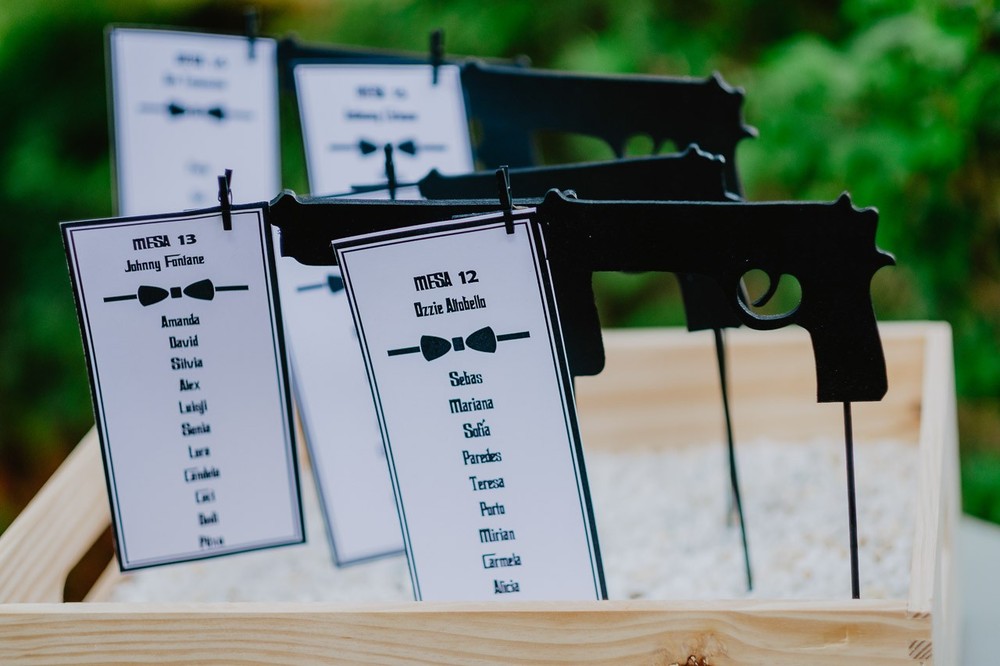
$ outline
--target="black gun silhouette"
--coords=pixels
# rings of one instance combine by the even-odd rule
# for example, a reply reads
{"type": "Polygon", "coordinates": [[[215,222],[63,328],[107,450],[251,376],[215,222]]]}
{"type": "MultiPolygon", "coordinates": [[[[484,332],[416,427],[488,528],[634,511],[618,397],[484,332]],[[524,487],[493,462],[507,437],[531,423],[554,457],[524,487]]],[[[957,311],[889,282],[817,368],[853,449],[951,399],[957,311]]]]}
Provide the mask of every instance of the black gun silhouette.
{"type": "Polygon", "coordinates": [[[743,91],[730,86],[717,74],[705,79],[583,74],[538,70],[470,61],[462,66],[461,79],[467,102],[467,113],[479,129],[479,141],[474,148],[478,161],[488,168],[534,165],[532,134],[546,130],[584,135],[601,139],[621,158],[624,154],[626,143],[634,135],[648,135],[652,140],[655,153],[669,139],[679,151],[696,143],[702,150],[724,157],[728,192],[740,194],[736,165],[736,148],[739,141],[756,135],[756,131],[742,121],[743,91]]]}
{"type": "MultiPolygon", "coordinates": [[[[726,164],[721,157],[704,152],[695,144],[679,153],[588,163],[509,168],[511,191],[525,197],[541,197],[550,189],[573,190],[582,198],[594,200],[648,200],[652,192],[660,200],[713,201],[740,199],[726,190],[724,173],[726,164]]],[[[496,195],[497,182],[494,171],[482,171],[469,174],[445,175],[433,170],[415,184],[426,199],[466,199],[489,198],[496,195]]]]}
{"type": "MultiPolygon", "coordinates": [[[[781,202],[769,203],[714,202],[596,201],[574,199],[552,190],[541,200],[518,200],[519,204],[536,206],[536,218],[544,233],[552,273],[567,285],[558,298],[559,313],[570,313],[578,328],[566,341],[570,367],[574,374],[597,374],[604,366],[604,349],[591,284],[593,271],[680,272],[709,276],[720,286],[735,316],[751,329],[768,330],[796,324],[806,329],[812,338],[817,374],[817,397],[820,402],[878,401],[887,391],[885,361],[870,298],[870,280],[880,267],[895,264],[892,256],[876,248],[877,211],[855,208],[846,194],[832,203],[781,202]],[[796,277],[802,288],[801,304],[784,315],[762,316],[753,311],[742,296],[740,278],[752,269],[764,270],[774,285],[783,273],[796,277]]],[[[269,220],[281,229],[282,254],[312,265],[336,265],[332,239],[398,228],[498,210],[496,201],[371,201],[326,199],[302,200],[287,191],[270,204],[269,220]]]]}

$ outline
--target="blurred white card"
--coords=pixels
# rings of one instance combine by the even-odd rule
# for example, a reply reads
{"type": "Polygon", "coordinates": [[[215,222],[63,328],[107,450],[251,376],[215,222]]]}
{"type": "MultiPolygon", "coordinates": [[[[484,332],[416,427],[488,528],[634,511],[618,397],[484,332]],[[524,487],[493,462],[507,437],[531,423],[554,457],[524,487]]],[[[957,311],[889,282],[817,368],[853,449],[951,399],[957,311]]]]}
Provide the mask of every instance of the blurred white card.
{"type": "Polygon", "coordinates": [[[372,404],[359,344],[347,304],[339,269],[334,266],[305,266],[290,258],[280,258],[279,263],[279,281],[283,312],[289,344],[295,397],[319,492],[334,562],[343,566],[403,552],[401,532],[376,416],[372,404]]]}
{"type": "Polygon", "coordinates": [[[218,205],[218,177],[227,169],[234,170],[232,188],[234,204],[269,200],[280,193],[280,159],[278,133],[276,44],[272,39],[256,38],[252,42],[244,37],[162,30],[115,28],[109,32],[109,65],[114,132],[114,152],[119,215],[159,213],[218,205]]]}
{"type": "Polygon", "coordinates": [[[439,65],[435,85],[431,65],[384,65],[307,64],[294,67],[294,72],[306,155],[310,189],[313,195],[350,193],[352,186],[375,186],[387,183],[386,164],[386,146],[391,150],[396,180],[400,183],[414,183],[433,169],[446,173],[466,173],[473,170],[472,152],[459,69],[456,65],[439,65]]]}

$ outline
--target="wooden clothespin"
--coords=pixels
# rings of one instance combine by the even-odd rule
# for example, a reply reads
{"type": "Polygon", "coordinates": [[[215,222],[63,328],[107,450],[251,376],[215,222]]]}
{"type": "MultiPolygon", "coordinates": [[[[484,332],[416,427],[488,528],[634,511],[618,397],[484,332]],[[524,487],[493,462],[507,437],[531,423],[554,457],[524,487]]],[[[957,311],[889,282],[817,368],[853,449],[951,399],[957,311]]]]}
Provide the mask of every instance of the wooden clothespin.
{"type": "Polygon", "coordinates": [[[225,231],[232,231],[232,216],[231,212],[232,198],[231,184],[232,174],[232,169],[226,169],[223,175],[218,176],[218,180],[219,192],[218,197],[220,204],[223,221],[223,227],[225,231]]]}
{"type": "Polygon", "coordinates": [[[248,57],[251,61],[255,59],[255,41],[259,34],[259,15],[256,7],[251,6],[244,9],[244,33],[248,40],[248,57]]]}
{"type": "Polygon", "coordinates": [[[432,85],[436,86],[438,83],[438,70],[444,59],[444,34],[443,29],[439,28],[430,33],[430,62],[432,69],[432,85]]]}
{"type": "Polygon", "coordinates": [[[514,234],[512,208],[513,208],[512,201],[508,166],[503,164],[496,172],[499,199],[504,218],[506,231],[508,235],[514,234]]]}
{"type": "Polygon", "coordinates": [[[391,200],[395,200],[398,184],[395,171],[392,144],[386,143],[384,147],[385,161],[385,171],[387,182],[387,187],[389,194],[391,200]]]}

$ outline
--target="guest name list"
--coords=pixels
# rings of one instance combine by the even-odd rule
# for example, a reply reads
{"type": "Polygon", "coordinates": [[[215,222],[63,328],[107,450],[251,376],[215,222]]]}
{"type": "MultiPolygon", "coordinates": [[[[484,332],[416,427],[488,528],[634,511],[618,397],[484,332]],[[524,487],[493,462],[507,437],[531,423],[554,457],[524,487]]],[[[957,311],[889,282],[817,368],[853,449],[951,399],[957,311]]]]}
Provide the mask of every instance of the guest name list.
{"type": "Polygon", "coordinates": [[[397,500],[416,598],[437,600],[542,599],[595,599],[604,595],[592,514],[584,478],[568,372],[553,327],[550,290],[530,220],[520,218],[509,236],[495,215],[335,242],[370,375],[397,500]]]}
{"type": "Polygon", "coordinates": [[[260,209],[234,211],[233,231],[224,231],[219,215],[209,213],[140,220],[115,220],[66,224],[64,232],[88,356],[122,570],[301,542],[303,535],[283,348],[274,298],[268,232],[260,209]]]}

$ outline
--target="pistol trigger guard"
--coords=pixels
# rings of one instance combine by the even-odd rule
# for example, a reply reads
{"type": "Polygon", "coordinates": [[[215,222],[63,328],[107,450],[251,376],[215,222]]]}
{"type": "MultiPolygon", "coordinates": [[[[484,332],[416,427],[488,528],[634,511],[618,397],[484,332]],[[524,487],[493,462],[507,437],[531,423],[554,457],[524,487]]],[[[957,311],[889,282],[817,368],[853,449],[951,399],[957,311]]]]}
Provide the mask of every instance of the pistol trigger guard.
{"type": "MultiPolygon", "coordinates": [[[[734,282],[735,297],[737,314],[742,323],[749,328],[757,330],[775,330],[796,323],[797,315],[801,302],[789,311],[781,314],[773,315],[764,315],[755,313],[748,304],[749,298],[743,286],[741,278],[737,278],[734,282]]],[[[776,291],[778,282],[772,277],[772,273],[768,272],[771,283],[767,292],[760,298],[753,301],[753,307],[759,307],[769,301],[776,291]]]]}
{"type": "Polygon", "coordinates": [[[758,315],[752,311],[741,301],[738,305],[738,314],[742,322],[749,328],[757,330],[775,330],[795,323],[797,313],[799,306],[788,312],[778,315],[758,315]]]}

